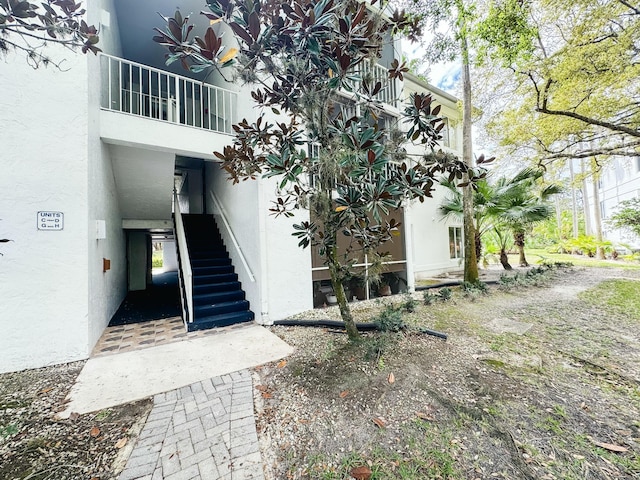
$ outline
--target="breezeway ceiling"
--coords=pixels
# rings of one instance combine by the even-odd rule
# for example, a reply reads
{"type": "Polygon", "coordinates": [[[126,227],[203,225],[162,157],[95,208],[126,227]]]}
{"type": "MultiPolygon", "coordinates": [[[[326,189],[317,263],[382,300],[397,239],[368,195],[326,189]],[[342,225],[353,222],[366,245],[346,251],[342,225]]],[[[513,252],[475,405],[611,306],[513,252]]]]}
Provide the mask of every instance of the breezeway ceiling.
{"type": "Polygon", "coordinates": [[[175,155],[164,152],[160,152],[116,145],[109,145],[120,210],[123,219],[148,220],[170,220],[172,213],[172,201],[174,178],[175,155]]]}
{"type": "Polygon", "coordinates": [[[204,75],[194,75],[184,70],[177,62],[167,68],[164,57],[166,50],[151,39],[156,33],[153,29],[157,27],[164,30],[164,22],[159,15],[172,16],[178,8],[183,16],[189,16],[195,27],[194,32],[204,32],[209,25],[208,19],[199,13],[207,8],[204,0],[114,0],[124,58],[186,76],[202,80],[204,75]]]}

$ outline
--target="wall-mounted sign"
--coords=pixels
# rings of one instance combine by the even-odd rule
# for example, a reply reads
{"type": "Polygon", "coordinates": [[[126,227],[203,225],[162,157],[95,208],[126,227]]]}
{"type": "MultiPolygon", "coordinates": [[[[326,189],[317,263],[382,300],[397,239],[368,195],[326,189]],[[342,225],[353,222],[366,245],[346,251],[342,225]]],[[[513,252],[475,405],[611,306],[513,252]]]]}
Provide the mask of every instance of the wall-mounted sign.
{"type": "Polygon", "coordinates": [[[64,213],[60,212],[46,211],[38,211],[37,214],[37,230],[63,230],[64,220],[64,213]]]}

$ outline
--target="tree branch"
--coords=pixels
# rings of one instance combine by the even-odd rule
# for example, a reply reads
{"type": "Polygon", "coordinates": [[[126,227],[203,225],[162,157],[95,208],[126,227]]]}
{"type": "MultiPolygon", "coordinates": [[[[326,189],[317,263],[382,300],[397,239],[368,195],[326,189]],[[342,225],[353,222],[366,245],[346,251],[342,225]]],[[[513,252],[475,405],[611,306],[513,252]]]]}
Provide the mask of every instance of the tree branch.
{"type": "Polygon", "coordinates": [[[537,112],[547,114],[549,115],[562,116],[579,120],[587,124],[592,125],[599,126],[609,130],[623,133],[640,138],[640,130],[626,127],[609,122],[599,120],[579,114],[574,112],[561,110],[554,110],[547,108],[547,99],[545,95],[542,106],[535,107],[537,112]]]}

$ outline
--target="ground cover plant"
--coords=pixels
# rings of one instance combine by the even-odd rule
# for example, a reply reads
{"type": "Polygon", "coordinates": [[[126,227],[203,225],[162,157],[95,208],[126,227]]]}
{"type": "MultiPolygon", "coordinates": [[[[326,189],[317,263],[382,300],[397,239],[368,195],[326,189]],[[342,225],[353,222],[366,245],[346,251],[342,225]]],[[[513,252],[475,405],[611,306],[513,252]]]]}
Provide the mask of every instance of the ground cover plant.
{"type": "MultiPolygon", "coordinates": [[[[297,348],[293,355],[277,363],[254,369],[256,416],[267,480],[294,479],[522,479],[632,479],[640,476],[640,271],[631,269],[567,267],[537,269],[529,275],[520,269],[518,282],[504,290],[498,285],[437,288],[422,292],[351,304],[356,321],[377,322],[383,331],[365,333],[360,343],[350,343],[342,330],[301,327],[271,327],[275,333],[297,348]],[[426,329],[447,333],[447,340],[421,333],[426,329]]],[[[74,480],[79,478],[115,480],[123,466],[122,452],[135,442],[137,428],[149,412],[150,400],[61,421],[54,419],[83,362],[0,375],[0,479],[74,480]]],[[[311,312],[324,317],[340,318],[336,307],[311,312]]]]}
{"type": "MultiPolygon", "coordinates": [[[[351,479],[363,472],[372,479],[464,479],[487,478],[522,479],[588,479],[637,478],[640,471],[640,346],[635,288],[640,284],[640,275],[634,270],[565,268],[543,268],[528,277],[545,281],[519,284],[505,291],[492,286],[487,294],[469,295],[470,288],[453,288],[450,300],[442,301],[436,289],[424,294],[430,301],[417,303],[413,312],[404,310],[400,317],[405,328],[394,333],[392,341],[381,342],[389,333],[367,333],[361,345],[350,345],[341,333],[297,327],[274,327],[274,332],[299,348],[284,366],[266,366],[258,370],[263,391],[258,408],[259,431],[265,448],[263,454],[272,478],[313,479],[351,479]],[[447,332],[448,341],[417,333],[424,327],[447,332]],[[512,326],[529,326],[523,335],[513,333],[512,326]],[[370,356],[371,344],[377,347],[377,355],[370,356]]],[[[369,317],[378,311],[400,311],[402,302],[398,298],[390,308],[387,303],[354,309],[355,316],[369,317]]]]}

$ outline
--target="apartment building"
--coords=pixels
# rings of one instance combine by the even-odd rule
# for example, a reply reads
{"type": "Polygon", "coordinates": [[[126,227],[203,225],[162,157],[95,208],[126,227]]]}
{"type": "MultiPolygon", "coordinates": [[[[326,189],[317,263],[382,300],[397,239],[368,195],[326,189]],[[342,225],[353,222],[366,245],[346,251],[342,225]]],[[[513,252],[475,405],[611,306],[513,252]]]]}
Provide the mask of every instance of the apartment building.
{"type": "MultiPolygon", "coordinates": [[[[176,4],[167,0],[86,0],[87,20],[100,28],[101,55],[77,55],[53,48],[52,53],[66,59],[60,68],[31,69],[17,53],[8,53],[6,73],[0,79],[4,105],[0,112],[3,151],[0,181],[0,237],[13,240],[0,246],[0,320],[4,333],[0,339],[0,372],[32,368],[87,358],[128,292],[145,289],[151,280],[151,241],[158,238],[165,242],[165,249],[178,249],[185,329],[190,330],[247,321],[265,324],[314,307],[314,293],[327,277],[326,269],[310,249],[298,248],[289,219],[271,217],[267,211],[277,188],[272,178],[231,184],[212,154],[232,142],[232,124],[242,118],[256,118],[247,86],[184,71],[177,65],[165,66],[163,49],[152,41],[153,27],[160,25],[156,12],[172,15],[176,4]]],[[[394,256],[387,267],[413,289],[416,279],[461,268],[461,225],[440,218],[436,210],[442,193],[421,204],[407,204],[402,211],[403,230],[391,245],[394,256]]],[[[448,124],[442,148],[461,152],[460,116],[456,98],[409,74],[384,93],[386,115],[399,116],[400,102],[414,92],[430,91],[441,105],[448,124]]],[[[201,0],[180,1],[182,11],[198,13],[203,7],[201,0]]],[[[386,77],[385,56],[375,68],[386,77]]],[[[415,145],[409,152],[417,158],[423,152],[415,145]]],[[[309,217],[303,211],[294,221],[309,217]]]]}

